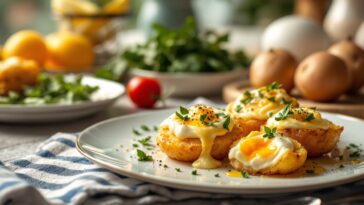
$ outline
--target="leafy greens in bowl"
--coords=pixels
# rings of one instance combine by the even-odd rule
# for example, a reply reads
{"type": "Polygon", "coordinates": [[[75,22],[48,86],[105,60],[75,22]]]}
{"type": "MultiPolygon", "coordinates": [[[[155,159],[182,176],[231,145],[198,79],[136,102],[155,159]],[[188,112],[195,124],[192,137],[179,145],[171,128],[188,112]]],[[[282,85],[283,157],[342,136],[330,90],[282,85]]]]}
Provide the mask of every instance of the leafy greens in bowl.
{"type": "Polygon", "coordinates": [[[113,59],[106,65],[102,68],[96,71],[96,75],[99,77],[116,80],[120,79],[120,76],[129,68],[135,68],[150,71],[155,71],[161,73],[208,73],[227,72],[238,69],[242,69],[248,66],[250,61],[243,51],[231,52],[224,48],[223,44],[229,40],[229,34],[224,34],[220,35],[211,31],[207,31],[203,33],[198,32],[194,19],[188,18],[185,23],[180,29],[172,30],[159,25],[154,25],[154,35],[145,43],[125,50],[118,56],[113,59]]]}

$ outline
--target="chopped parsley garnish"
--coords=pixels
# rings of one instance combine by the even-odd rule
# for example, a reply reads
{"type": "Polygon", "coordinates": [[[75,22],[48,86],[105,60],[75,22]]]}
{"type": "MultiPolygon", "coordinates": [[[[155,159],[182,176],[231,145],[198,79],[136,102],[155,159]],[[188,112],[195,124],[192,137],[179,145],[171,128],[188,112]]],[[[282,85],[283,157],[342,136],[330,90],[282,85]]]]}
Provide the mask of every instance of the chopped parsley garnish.
{"type": "Polygon", "coordinates": [[[137,149],[137,153],[138,161],[151,161],[153,160],[152,156],[148,155],[143,151],[139,149],[137,149]]]}
{"type": "Polygon", "coordinates": [[[273,112],[269,112],[268,115],[270,117],[272,117],[274,113],[273,112]]]}
{"type": "Polygon", "coordinates": [[[304,121],[310,121],[316,118],[314,116],[312,113],[309,113],[304,119],[304,121]]]}
{"type": "Polygon", "coordinates": [[[238,113],[242,110],[242,106],[239,104],[235,107],[235,111],[238,113]]]}
{"type": "Polygon", "coordinates": [[[241,173],[242,177],[247,179],[251,177],[250,176],[246,171],[241,171],[241,173]]]}
{"type": "Polygon", "coordinates": [[[281,88],[281,84],[277,83],[278,82],[273,82],[273,83],[267,86],[266,88],[268,92],[273,90],[281,88]]]}
{"type": "Polygon", "coordinates": [[[344,165],[342,164],[340,164],[339,168],[344,168],[344,165]]]}
{"type": "Polygon", "coordinates": [[[166,165],[163,165],[164,168],[170,168],[166,165]]]}
{"type": "Polygon", "coordinates": [[[273,102],[275,102],[275,97],[266,98],[270,101],[273,102]]]}
{"type": "Polygon", "coordinates": [[[264,98],[264,95],[263,94],[259,89],[258,94],[259,98],[264,98]]]}
{"type": "Polygon", "coordinates": [[[305,172],[308,174],[314,174],[315,173],[314,170],[310,169],[306,169],[305,172]]]}
{"type": "Polygon", "coordinates": [[[136,135],[140,136],[142,134],[140,132],[135,129],[133,129],[132,132],[136,135]]]}
{"type": "Polygon", "coordinates": [[[218,173],[214,175],[214,177],[219,178],[220,177],[219,173],[218,173]]]}
{"type": "Polygon", "coordinates": [[[215,126],[216,122],[217,124],[218,122],[219,121],[207,122],[205,120],[207,116],[207,114],[204,114],[200,116],[200,120],[204,125],[209,126],[215,126]]]}
{"type": "Polygon", "coordinates": [[[150,144],[151,136],[147,136],[149,137],[146,137],[142,139],[138,140],[139,143],[144,146],[153,146],[150,144]]]}
{"type": "Polygon", "coordinates": [[[198,170],[194,170],[190,173],[195,176],[199,175],[200,174],[196,171],[198,170]]]}
{"type": "Polygon", "coordinates": [[[291,107],[291,105],[286,105],[288,106],[284,106],[286,107],[284,108],[279,112],[277,117],[275,117],[275,120],[279,121],[287,119],[287,116],[288,118],[289,114],[292,114],[291,107]]]}
{"type": "Polygon", "coordinates": [[[244,99],[241,100],[241,103],[246,104],[250,103],[253,99],[253,96],[251,92],[249,91],[245,91],[243,95],[244,95],[244,99]]]}
{"type": "Polygon", "coordinates": [[[180,168],[176,168],[174,169],[178,172],[182,172],[180,168]]]}
{"type": "Polygon", "coordinates": [[[141,129],[147,132],[151,131],[150,130],[150,128],[149,127],[145,125],[141,125],[141,129]]]}
{"type": "Polygon", "coordinates": [[[282,98],[282,100],[283,104],[288,105],[292,103],[293,102],[284,98],[282,98]]]}
{"type": "Polygon", "coordinates": [[[138,144],[133,144],[132,146],[135,148],[139,147],[138,144]]]}
{"type": "Polygon", "coordinates": [[[189,113],[188,109],[182,106],[180,106],[180,112],[177,112],[175,113],[177,117],[178,117],[184,121],[190,120],[189,119],[188,113],[189,113]]]}
{"type": "Polygon", "coordinates": [[[228,116],[224,113],[216,113],[216,116],[226,118],[228,116]]]}
{"type": "Polygon", "coordinates": [[[183,115],[187,115],[189,113],[188,109],[182,106],[180,106],[180,113],[183,115]]]}
{"type": "Polygon", "coordinates": [[[361,146],[351,143],[345,148],[350,151],[349,157],[354,158],[360,157],[362,152],[364,151],[359,147],[361,146]]]}
{"type": "Polygon", "coordinates": [[[159,130],[158,126],[154,126],[153,129],[154,131],[158,131],[159,130]]]}
{"type": "Polygon", "coordinates": [[[223,124],[223,128],[227,130],[228,132],[229,130],[229,125],[231,120],[229,115],[225,120],[223,124]]]}
{"type": "Polygon", "coordinates": [[[265,134],[262,136],[267,138],[269,139],[274,138],[274,134],[276,133],[276,129],[278,128],[275,127],[271,129],[269,127],[265,126],[264,125],[264,130],[265,134]]]}

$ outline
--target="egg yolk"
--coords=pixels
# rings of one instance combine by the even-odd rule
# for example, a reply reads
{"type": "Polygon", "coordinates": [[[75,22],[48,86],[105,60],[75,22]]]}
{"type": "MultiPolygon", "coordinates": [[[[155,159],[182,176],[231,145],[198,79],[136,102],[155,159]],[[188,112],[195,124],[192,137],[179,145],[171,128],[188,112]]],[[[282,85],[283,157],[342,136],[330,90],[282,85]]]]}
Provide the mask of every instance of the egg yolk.
{"type": "Polygon", "coordinates": [[[240,152],[250,160],[251,159],[258,155],[259,156],[265,159],[273,155],[277,151],[277,147],[275,146],[268,146],[270,145],[272,140],[264,138],[254,137],[250,137],[243,141],[240,145],[240,152]]]}

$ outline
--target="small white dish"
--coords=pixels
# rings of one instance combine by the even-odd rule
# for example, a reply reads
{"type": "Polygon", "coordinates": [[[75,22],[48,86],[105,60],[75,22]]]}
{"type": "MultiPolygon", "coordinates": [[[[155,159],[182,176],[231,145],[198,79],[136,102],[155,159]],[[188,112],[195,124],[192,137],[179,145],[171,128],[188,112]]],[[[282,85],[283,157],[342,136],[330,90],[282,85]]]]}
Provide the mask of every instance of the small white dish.
{"type": "MultiPolygon", "coordinates": [[[[99,88],[91,97],[90,101],[79,102],[72,104],[60,104],[38,105],[0,105],[0,122],[21,123],[33,123],[56,122],[79,118],[90,115],[105,109],[116,101],[119,97],[123,95],[125,91],[125,87],[118,83],[89,76],[83,76],[82,83],[87,85],[98,86],[99,88]]],[[[68,77],[73,77],[73,75],[69,75],[68,77]]]]}
{"type": "Polygon", "coordinates": [[[172,95],[180,97],[193,97],[204,96],[208,95],[221,94],[223,86],[231,82],[238,80],[242,80],[247,79],[248,73],[248,69],[238,69],[226,72],[208,73],[162,73],[153,71],[149,71],[140,69],[130,69],[129,73],[129,77],[143,76],[144,77],[151,77],[157,79],[162,84],[163,88],[169,90],[173,90],[172,95]]]}
{"type": "MultiPolygon", "coordinates": [[[[132,115],[111,119],[92,126],[83,131],[77,140],[76,146],[80,153],[90,160],[101,166],[120,174],[148,182],[170,187],[197,191],[234,194],[241,194],[253,196],[259,196],[271,194],[284,194],[306,190],[310,190],[334,186],[355,181],[364,178],[364,162],[350,164],[340,168],[338,165],[328,164],[323,165],[326,169],[325,173],[301,176],[281,177],[257,176],[252,176],[248,179],[241,177],[230,177],[226,176],[226,172],[232,168],[224,167],[217,169],[207,170],[197,169],[198,176],[192,174],[193,168],[190,163],[184,163],[169,159],[164,153],[160,152],[158,148],[150,150],[137,142],[145,136],[151,136],[152,140],[151,144],[155,145],[154,138],[156,131],[146,132],[141,129],[141,125],[145,125],[151,128],[158,125],[160,122],[176,110],[164,110],[132,115]],[[152,162],[142,162],[137,160],[136,149],[140,149],[151,155],[155,161],[152,162]],[[133,129],[137,129],[144,136],[137,136],[133,133],[133,129]],[[133,144],[138,144],[138,148],[133,147],[133,144]],[[214,177],[217,173],[221,177],[214,177]],[[179,168],[181,172],[175,170],[179,168]]],[[[364,126],[364,121],[354,118],[337,114],[333,114],[323,112],[324,117],[336,123],[345,127],[343,134],[338,145],[341,150],[351,143],[360,144],[363,146],[363,142],[361,132],[364,126]]],[[[363,156],[358,159],[363,161],[363,156]]]]}

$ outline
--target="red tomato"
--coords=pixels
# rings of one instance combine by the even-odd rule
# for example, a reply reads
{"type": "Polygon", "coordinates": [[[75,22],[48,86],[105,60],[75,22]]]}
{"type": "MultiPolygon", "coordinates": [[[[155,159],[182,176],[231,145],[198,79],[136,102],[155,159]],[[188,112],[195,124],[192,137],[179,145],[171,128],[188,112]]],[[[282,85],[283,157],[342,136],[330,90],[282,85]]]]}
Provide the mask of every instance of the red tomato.
{"type": "Polygon", "coordinates": [[[128,82],[127,89],[128,95],[129,97],[138,107],[143,108],[152,108],[159,99],[160,99],[161,95],[161,87],[158,81],[152,78],[144,77],[134,77],[128,82]]]}

